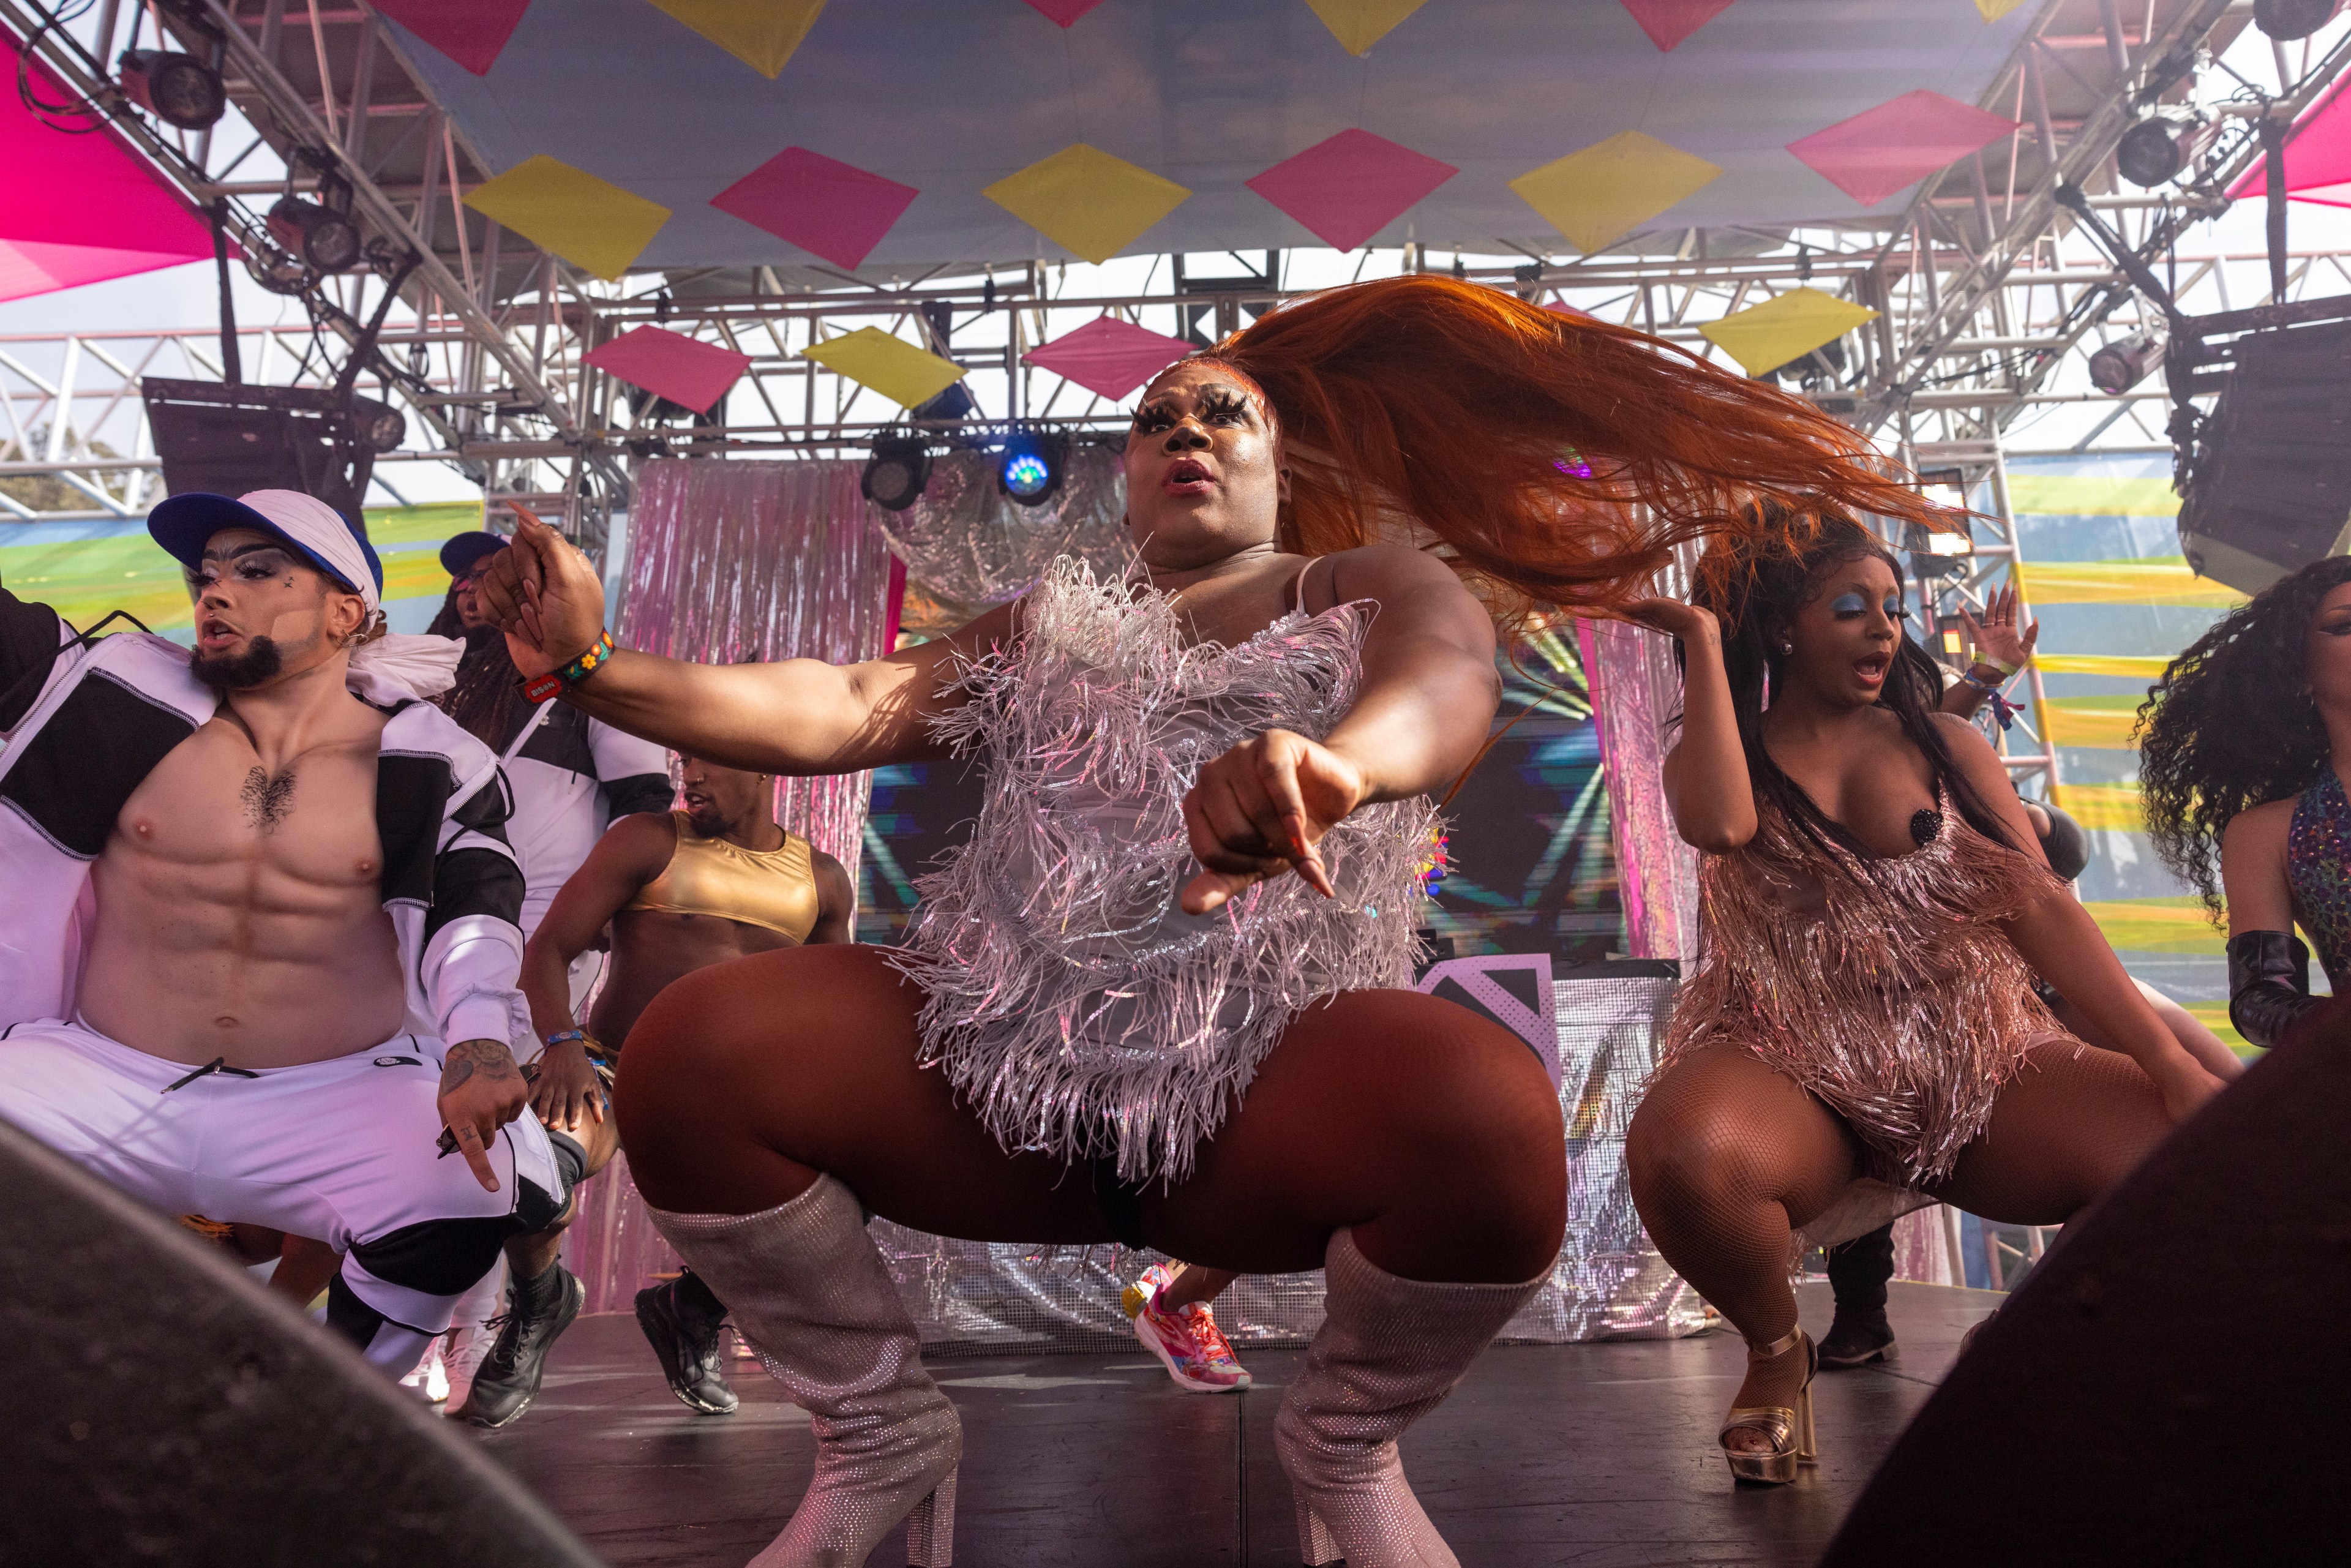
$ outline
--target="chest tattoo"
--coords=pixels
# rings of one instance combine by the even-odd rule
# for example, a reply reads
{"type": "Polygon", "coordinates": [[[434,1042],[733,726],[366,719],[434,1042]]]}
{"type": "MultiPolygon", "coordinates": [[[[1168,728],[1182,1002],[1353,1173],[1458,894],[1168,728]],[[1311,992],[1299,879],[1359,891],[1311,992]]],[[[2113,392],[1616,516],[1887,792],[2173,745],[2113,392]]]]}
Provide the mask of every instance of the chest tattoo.
{"type": "Polygon", "coordinates": [[[248,824],[265,834],[273,831],[288,816],[296,781],[296,771],[290,767],[273,777],[258,765],[250,769],[239,791],[248,824]]]}

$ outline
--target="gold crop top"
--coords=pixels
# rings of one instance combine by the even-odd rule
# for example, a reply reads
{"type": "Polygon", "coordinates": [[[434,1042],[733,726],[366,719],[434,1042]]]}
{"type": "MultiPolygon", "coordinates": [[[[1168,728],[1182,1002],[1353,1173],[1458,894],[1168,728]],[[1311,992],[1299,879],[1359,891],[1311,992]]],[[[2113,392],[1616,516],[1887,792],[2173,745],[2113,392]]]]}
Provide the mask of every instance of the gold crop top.
{"type": "Polygon", "coordinates": [[[662,874],[645,885],[625,909],[716,916],[774,931],[799,944],[805,942],[819,918],[820,904],[809,841],[787,831],[782,847],[771,852],[753,852],[722,839],[702,838],[694,833],[686,812],[673,810],[677,845],[662,874]]]}

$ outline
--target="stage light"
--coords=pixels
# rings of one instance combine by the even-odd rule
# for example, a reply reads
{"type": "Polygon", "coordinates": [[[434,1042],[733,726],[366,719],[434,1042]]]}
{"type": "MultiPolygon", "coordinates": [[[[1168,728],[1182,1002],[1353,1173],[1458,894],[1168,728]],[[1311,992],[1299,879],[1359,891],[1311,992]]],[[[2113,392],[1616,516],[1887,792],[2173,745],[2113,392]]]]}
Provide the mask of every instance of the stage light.
{"type": "Polygon", "coordinates": [[[346,216],[319,204],[289,195],[278,201],[269,211],[266,225],[273,237],[289,252],[298,255],[308,267],[319,273],[339,273],[357,265],[363,246],[359,230],[346,216]]]}
{"type": "Polygon", "coordinates": [[[2162,361],[2168,339],[2162,327],[2148,327],[2097,350],[2090,358],[2088,369],[2090,382],[2099,392],[2113,395],[2127,392],[2162,361]]]}
{"type": "Polygon", "coordinates": [[[861,479],[861,491],[872,503],[896,513],[904,511],[920,500],[928,480],[931,460],[927,446],[915,437],[885,434],[874,442],[861,479]]]}
{"type": "Polygon", "coordinates": [[[2187,162],[2175,128],[2158,116],[2141,120],[2124,134],[2115,148],[2117,166],[2122,177],[2145,189],[2169,183],[2187,162]]]}
{"type": "Polygon", "coordinates": [[[352,402],[352,423],[361,441],[371,450],[379,454],[396,450],[405,437],[405,417],[398,409],[379,401],[364,397],[353,397],[352,402]]]}
{"type": "Polygon", "coordinates": [[[126,49],[118,63],[121,89],[133,101],[169,125],[190,131],[205,130],[218,121],[225,110],[225,94],[221,77],[207,65],[183,52],[152,49],[126,49]]]}
{"type": "Polygon", "coordinates": [[[1062,477],[1065,444],[1058,435],[1020,432],[1008,440],[998,465],[998,485],[1003,493],[1024,507],[1042,504],[1059,489],[1062,477]]]}
{"type": "Polygon", "coordinates": [[[2280,41],[2306,38],[2333,17],[2340,8],[2344,0],[2254,0],[2252,9],[2254,25],[2263,34],[2280,41]]]}

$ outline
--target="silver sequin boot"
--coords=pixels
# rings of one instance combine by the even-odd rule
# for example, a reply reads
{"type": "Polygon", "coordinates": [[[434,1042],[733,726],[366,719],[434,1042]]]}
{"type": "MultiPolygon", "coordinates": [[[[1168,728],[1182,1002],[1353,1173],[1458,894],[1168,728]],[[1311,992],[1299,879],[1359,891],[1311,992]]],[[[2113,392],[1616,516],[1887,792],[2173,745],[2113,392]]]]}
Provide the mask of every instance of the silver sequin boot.
{"type": "Polygon", "coordinates": [[[862,1568],[873,1548],[902,1519],[907,1523],[908,1563],[928,1568],[951,1563],[955,1478],[963,1446],[959,1417],[920,1364],[917,1336],[848,1187],[821,1175],[807,1193],[770,1210],[741,1217],[649,1211],[661,1233],[727,1305],[734,1322],[793,1400],[809,1412],[820,1448],[814,1479],[782,1534],[753,1562],[752,1568],[862,1568]]]}
{"type": "Polygon", "coordinates": [[[1276,1448],[1296,1500],[1303,1562],[1313,1566],[1345,1561],[1348,1568],[1458,1568],[1458,1561],[1425,1514],[1404,1476],[1395,1441],[1406,1427],[1442,1401],[1458,1383],[1469,1364],[1549,1275],[1520,1284],[1432,1283],[1403,1280],[1368,1262],[1343,1228],[1334,1233],[1326,1249],[1326,1318],[1275,1418],[1276,1448]]]}

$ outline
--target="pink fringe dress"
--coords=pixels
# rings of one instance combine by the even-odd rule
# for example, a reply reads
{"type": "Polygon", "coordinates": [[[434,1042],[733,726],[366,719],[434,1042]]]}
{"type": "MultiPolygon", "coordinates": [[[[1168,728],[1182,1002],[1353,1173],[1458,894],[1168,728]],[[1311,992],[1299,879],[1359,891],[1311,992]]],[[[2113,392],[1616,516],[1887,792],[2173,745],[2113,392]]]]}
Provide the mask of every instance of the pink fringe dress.
{"type": "MultiPolygon", "coordinates": [[[[1983,1131],[2001,1090],[2019,1072],[2031,1048],[2052,1039],[2072,1040],[2032,988],[2034,976],[1999,924],[2064,885],[2039,862],[1993,842],[1969,824],[1944,795],[1935,834],[1913,854],[1873,858],[1810,844],[1772,807],[1759,801],[1759,831],[1740,850],[1700,857],[1701,933],[1699,967],[1676,999],[1658,1072],[1705,1046],[1741,1048],[1816,1095],[1850,1126],[1871,1155],[1869,1176],[1910,1195],[1894,1212],[1926,1200],[1916,1189],[1949,1176],[1961,1149],[1983,1131]]],[[[1805,1227],[1813,1244],[1822,1244],[1819,1222],[1805,1227]]]]}

